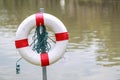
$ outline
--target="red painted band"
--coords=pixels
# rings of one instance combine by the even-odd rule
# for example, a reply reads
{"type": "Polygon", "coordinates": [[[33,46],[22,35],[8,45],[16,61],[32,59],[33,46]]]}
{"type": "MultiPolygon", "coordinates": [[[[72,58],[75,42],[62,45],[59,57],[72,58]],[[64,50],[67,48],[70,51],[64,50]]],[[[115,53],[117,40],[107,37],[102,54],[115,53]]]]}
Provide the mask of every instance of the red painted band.
{"type": "Polygon", "coordinates": [[[28,39],[23,39],[21,40],[16,40],[15,43],[16,48],[20,48],[29,46],[28,39]]]}
{"type": "Polygon", "coordinates": [[[56,40],[57,41],[68,40],[69,36],[68,38],[68,32],[62,32],[64,33],[59,33],[55,34],[56,40]]]}
{"type": "Polygon", "coordinates": [[[36,16],[36,25],[38,28],[41,24],[43,27],[44,23],[43,13],[37,13],[36,16]]]}
{"type": "Polygon", "coordinates": [[[40,54],[41,60],[41,64],[42,66],[46,66],[49,65],[49,60],[48,53],[42,53],[40,54]]]}

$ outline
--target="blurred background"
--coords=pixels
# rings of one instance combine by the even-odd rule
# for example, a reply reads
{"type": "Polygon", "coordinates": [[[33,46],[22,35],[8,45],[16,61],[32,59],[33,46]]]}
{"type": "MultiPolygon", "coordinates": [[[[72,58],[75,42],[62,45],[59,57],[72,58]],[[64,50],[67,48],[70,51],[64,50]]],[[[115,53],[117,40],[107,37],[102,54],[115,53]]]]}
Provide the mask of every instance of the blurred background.
{"type": "MultiPolygon", "coordinates": [[[[15,36],[16,31],[20,23],[27,17],[38,12],[40,8],[44,8],[45,12],[53,15],[59,18],[65,25],[69,33],[69,42],[66,53],[65,54],[62,59],[58,61],[58,62],[47,67],[48,75],[48,80],[102,80],[120,80],[120,0],[0,0],[0,80],[42,80],[42,68],[38,66],[35,66],[29,63],[22,59],[19,64],[20,64],[21,69],[20,74],[16,75],[16,62],[20,57],[20,56],[16,49],[14,44],[15,36]]],[[[51,30],[47,32],[51,33],[51,30]]],[[[50,35],[53,36],[53,34],[50,35]]]]}

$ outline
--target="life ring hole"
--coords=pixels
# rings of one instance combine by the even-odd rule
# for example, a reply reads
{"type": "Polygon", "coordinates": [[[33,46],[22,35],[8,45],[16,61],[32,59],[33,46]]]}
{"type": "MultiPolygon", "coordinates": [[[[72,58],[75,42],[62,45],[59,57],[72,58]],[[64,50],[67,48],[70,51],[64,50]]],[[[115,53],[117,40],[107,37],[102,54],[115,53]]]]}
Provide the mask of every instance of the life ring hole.
{"type": "MultiPolygon", "coordinates": [[[[52,30],[47,27],[46,26],[46,30],[48,34],[48,36],[47,41],[51,48],[51,50],[54,46],[56,42],[54,31],[53,33],[52,30]]],[[[37,28],[33,28],[30,32],[30,34],[28,36],[28,41],[31,48],[33,48],[33,46],[35,42],[34,42],[36,38],[35,36],[34,38],[36,29],[37,28]]],[[[35,25],[35,27],[36,27],[36,26],[35,25]]]]}

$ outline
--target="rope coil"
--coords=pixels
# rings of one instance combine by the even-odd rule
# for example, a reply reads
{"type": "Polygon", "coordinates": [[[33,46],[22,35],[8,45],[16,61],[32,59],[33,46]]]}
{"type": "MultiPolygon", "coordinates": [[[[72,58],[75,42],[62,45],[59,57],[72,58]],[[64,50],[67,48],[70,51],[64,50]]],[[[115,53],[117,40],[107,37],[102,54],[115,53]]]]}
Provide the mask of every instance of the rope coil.
{"type": "Polygon", "coordinates": [[[42,52],[48,52],[49,51],[51,47],[50,43],[47,42],[48,37],[48,33],[46,31],[46,27],[44,26],[38,26],[37,28],[36,26],[36,30],[35,33],[32,38],[33,40],[33,48],[32,49],[38,53],[38,54],[42,52]]]}

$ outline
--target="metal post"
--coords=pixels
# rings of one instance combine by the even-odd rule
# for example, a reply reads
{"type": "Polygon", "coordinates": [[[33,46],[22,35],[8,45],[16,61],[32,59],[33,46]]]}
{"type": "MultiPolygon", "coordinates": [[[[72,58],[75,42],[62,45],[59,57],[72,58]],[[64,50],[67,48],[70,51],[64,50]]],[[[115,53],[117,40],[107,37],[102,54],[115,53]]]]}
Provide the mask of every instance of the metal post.
{"type": "MultiPolygon", "coordinates": [[[[43,66],[42,69],[43,80],[47,80],[47,70],[46,66],[43,66]]],[[[40,8],[40,12],[43,13],[44,13],[44,8],[40,8]]],[[[43,49],[43,51],[44,51],[44,50],[43,49]]]]}
{"type": "Polygon", "coordinates": [[[47,71],[46,67],[42,67],[42,70],[43,74],[42,72],[43,76],[43,80],[47,80],[47,71]]]}

